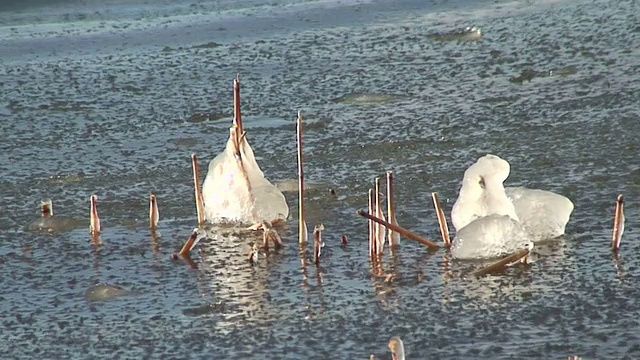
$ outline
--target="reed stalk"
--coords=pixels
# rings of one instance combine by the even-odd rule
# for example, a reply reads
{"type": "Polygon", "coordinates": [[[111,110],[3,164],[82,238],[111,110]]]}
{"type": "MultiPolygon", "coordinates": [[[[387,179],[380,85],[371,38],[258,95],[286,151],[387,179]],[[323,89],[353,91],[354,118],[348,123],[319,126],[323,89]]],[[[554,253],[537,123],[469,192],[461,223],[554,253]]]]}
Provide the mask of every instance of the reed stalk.
{"type": "Polygon", "coordinates": [[[524,248],[526,249],[521,249],[487,266],[474,271],[472,274],[473,275],[478,277],[486,275],[490,273],[502,270],[509,265],[516,262],[520,261],[528,256],[531,250],[524,248]]]}
{"type": "Polygon", "coordinates": [[[297,149],[298,171],[298,202],[299,212],[298,216],[299,226],[299,230],[298,234],[299,244],[305,244],[307,241],[307,229],[305,221],[304,202],[304,178],[302,150],[303,148],[303,118],[301,112],[298,110],[297,119],[297,149]]]}
{"type": "Polygon", "coordinates": [[[203,198],[201,190],[200,183],[198,160],[196,153],[192,153],[191,157],[192,161],[193,178],[194,186],[194,192],[198,224],[199,226],[203,226],[205,221],[204,206],[203,198]]]}
{"type": "Polygon", "coordinates": [[[156,196],[152,193],[151,192],[149,200],[150,202],[149,219],[149,223],[150,229],[154,230],[158,227],[159,219],[159,214],[156,196]]]}
{"type": "Polygon", "coordinates": [[[624,211],[623,213],[624,202],[623,195],[619,194],[617,198],[616,206],[614,214],[614,219],[612,239],[612,251],[618,251],[620,247],[621,238],[624,231],[624,211]]]}
{"type": "Polygon", "coordinates": [[[441,246],[404,228],[398,225],[391,224],[384,220],[376,217],[361,209],[356,212],[361,216],[364,217],[377,223],[383,225],[389,229],[398,232],[402,236],[409,239],[416,241],[426,246],[431,249],[437,249],[441,246]]]}
{"type": "Polygon", "coordinates": [[[432,199],[435,211],[439,225],[441,234],[445,248],[449,248],[451,245],[451,241],[447,221],[446,216],[440,204],[437,193],[433,191],[432,195],[432,199]]]}

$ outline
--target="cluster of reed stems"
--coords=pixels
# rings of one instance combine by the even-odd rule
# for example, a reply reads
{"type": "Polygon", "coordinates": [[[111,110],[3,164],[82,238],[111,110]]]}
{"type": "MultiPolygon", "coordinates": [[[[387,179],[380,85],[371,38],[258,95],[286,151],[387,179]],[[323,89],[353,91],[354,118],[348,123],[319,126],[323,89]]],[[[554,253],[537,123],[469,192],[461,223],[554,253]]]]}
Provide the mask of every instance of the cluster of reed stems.
{"type": "MultiPolygon", "coordinates": [[[[440,249],[440,245],[399,225],[396,217],[393,178],[393,172],[386,171],[386,217],[383,205],[383,195],[380,176],[375,178],[373,186],[368,192],[368,211],[358,210],[358,214],[368,219],[368,253],[372,263],[377,263],[382,260],[386,245],[392,253],[398,248],[401,236],[418,242],[432,250],[440,249]]],[[[308,238],[308,230],[305,219],[305,209],[304,202],[305,196],[303,158],[303,118],[301,112],[297,113],[296,127],[298,174],[298,240],[301,250],[305,249],[308,238]]],[[[239,167],[251,194],[250,183],[242,161],[242,145],[246,132],[243,127],[240,106],[240,81],[238,75],[233,82],[234,115],[230,133],[239,167]]],[[[283,243],[272,223],[265,221],[251,228],[263,231],[262,247],[254,245],[249,255],[249,260],[256,260],[259,247],[266,253],[269,249],[269,243],[273,242],[276,249],[282,247],[283,243]]],[[[198,228],[202,229],[205,223],[204,203],[200,185],[200,179],[197,153],[191,153],[191,159],[198,228]]],[[[477,270],[472,273],[478,277],[499,270],[515,262],[525,262],[530,251],[525,247],[483,268],[477,270]]],[[[619,194],[616,200],[611,247],[615,254],[619,251],[621,239],[624,230],[623,195],[619,194]]],[[[432,200],[444,248],[450,248],[451,240],[446,216],[441,206],[437,192],[432,192],[432,200]]],[[[92,194],[90,198],[90,234],[96,243],[100,243],[101,224],[97,209],[97,195],[92,194]]],[[[314,247],[314,263],[320,264],[321,250],[324,245],[322,238],[323,224],[317,224],[313,230],[314,247]]],[[[153,231],[157,230],[159,219],[157,196],[151,193],[149,197],[149,226],[153,231]]],[[[196,227],[178,254],[173,256],[187,256],[197,243],[198,229],[196,227]]],[[[52,200],[41,202],[42,217],[49,217],[54,215],[52,200]]],[[[347,244],[347,237],[343,234],[342,241],[343,246],[347,244]]]]}
{"type": "MultiPolygon", "coordinates": [[[[382,204],[380,194],[380,178],[375,178],[374,187],[369,190],[369,211],[358,210],[358,214],[368,219],[369,255],[373,264],[380,261],[384,251],[385,241],[384,235],[385,231],[389,232],[389,244],[392,252],[395,245],[392,241],[394,232],[406,238],[417,241],[431,250],[439,249],[439,245],[398,225],[394,212],[393,183],[392,172],[387,172],[387,214],[388,220],[382,211],[382,204]]],[[[519,250],[489,265],[474,271],[471,275],[482,276],[498,271],[516,262],[526,263],[531,250],[527,247],[519,250]]],[[[625,225],[624,208],[624,201],[623,194],[618,194],[613,219],[613,231],[611,241],[611,247],[614,254],[618,254],[625,225]]],[[[450,248],[451,242],[446,216],[441,206],[437,193],[433,192],[432,197],[435,212],[443,242],[444,248],[450,248]]]]}
{"type": "MultiPolygon", "coordinates": [[[[388,347],[390,351],[393,360],[405,360],[406,358],[405,356],[406,352],[404,344],[402,340],[399,336],[392,336],[388,343],[388,347]]],[[[566,360],[581,360],[580,356],[569,356],[566,360]]],[[[372,353],[369,358],[371,360],[376,360],[372,353]]]]}
{"type": "MultiPolygon", "coordinates": [[[[100,235],[103,229],[98,211],[98,195],[92,194],[89,199],[90,201],[90,210],[89,231],[92,242],[96,245],[100,245],[102,241],[100,235]]],[[[194,179],[195,194],[198,222],[200,230],[204,224],[204,213],[201,193],[199,189],[197,155],[192,153],[192,160],[194,179]]],[[[157,197],[154,193],[150,193],[149,198],[149,226],[153,236],[158,228],[160,217],[158,207],[158,201],[157,197]]],[[[198,240],[198,236],[202,234],[198,232],[198,228],[196,228],[178,253],[171,256],[176,259],[178,255],[183,256],[188,256],[189,252],[194,248],[198,240]]],[[[53,201],[49,199],[41,201],[40,207],[42,217],[54,217],[54,212],[53,201]]]]}
{"type": "MultiPolygon", "coordinates": [[[[390,251],[393,252],[395,247],[399,244],[399,235],[418,242],[433,251],[440,249],[440,245],[424,237],[414,233],[399,225],[396,220],[393,187],[393,173],[389,171],[386,173],[387,183],[387,219],[384,215],[381,194],[380,177],[375,178],[374,185],[369,191],[368,212],[361,209],[357,211],[359,215],[368,219],[369,256],[372,264],[376,265],[382,260],[386,240],[385,233],[388,233],[390,251]]],[[[517,251],[487,266],[472,272],[476,276],[481,276],[498,271],[518,261],[525,263],[530,251],[527,247],[517,251]]],[[[432,197],[433,204],[440,231],[444,248],[449,249],[451,245],[450,235],[446,216],[441,206],[437,193],[433,192],[432,197]]]]}
{"type": "MultiPolygon", "coordinates": [[[[302,113],[298,111],[296,122],[297,155],[298,173],[298,241],[302,256],[304,256],[308,239],[308,230],[305,218],[304,193],[305,195],[304,180],[303,153],[303,120],[302,113]]],[[[314,246],[313,245],[314,252],[314,261],[317,267],[320,263],[321,251],[324,246],[322,239],[322,232],[325,229],[323,224],[316,224],[313,232],[314,246]]]]}
{"type": "MultiPolygon", "coordinates": [[[[90,211],[89,232],[93,240],[99,243],[99,236],[102,230],[101,221],[98,212],[98,197],[96,194],[92,194],[89,199],[90,205],[90,211]]],[[[150,208],[149,213],[149,225],[152,230],[156,229],[158,225],[159,217],[157,198],[152,192],[149,197],[150,208]]],[[[41,206],[40,204],[42,218],[53,217],[54,215],[53,201],[49,199],[41,201],[41,206]]]]}

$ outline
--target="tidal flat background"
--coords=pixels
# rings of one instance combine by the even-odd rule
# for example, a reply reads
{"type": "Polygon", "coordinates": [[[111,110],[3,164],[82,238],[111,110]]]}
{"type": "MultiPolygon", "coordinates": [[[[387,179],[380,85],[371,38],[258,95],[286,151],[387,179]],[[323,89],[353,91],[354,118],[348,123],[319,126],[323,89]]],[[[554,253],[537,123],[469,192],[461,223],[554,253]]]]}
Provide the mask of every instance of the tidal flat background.
{"type": "Polygon", "coordinates": [[[393,334],[403,337],[409,359],[561,359],[574,354],[587,359],[636,359],[640,357],[638,202],[640,187],[640,1],[455,1],[104,0],[0,1],[0,330],[0,352],[4,358],[330,359],[390,358],[386,343],[393,334]],[[356,215],[375,177],[394,171],[399,224],[437,240],[439,233],[429,195],[437,190],[449,215],[466,167],[489,152],[511,163],[511,175],[505,185],[546,189],[568,196],[576,205],[564,237],[536,248],[531,266],[477,279],[468,273],[485,263],[452,261],[444,251],[432,253],[405,239],[397,255],[385,257],[384,270],[393,280],[372,273],[367,256],[366,221],[356,215]],[[276,183],[296,178],[295,115],[301,109],[307,122],[305,137],[306,178],[313,185],[307,193],[307,224],[324,223],[326,245],[321,265],[302,267],[296,237],[297,193],[286,192],[292,218],[281,232],[286,248],[251,265],[245,260],[250,245],[259,235],[215,228],[193,257],[197,270],[171,258],[196,225],[190,162],[191,152],[199,154],[203,179],[210,160],[225,147],[232,110],[232,78],[241,74],[243,115],[250,143],[267,178],[276,183]],[[51,197],[57,216],[74,217],[81,225],[54,235],[29,232],[24,228],[39,216],[39,201],[51,197]],[[612,256],[609,245],[616,194],[625,194],[627,223],[619,259],[612,256]],[[83,294],[89,287],[102,282],[119,285],[131,292],[107,302],[88,301],[83,294]],[[103,228],[100,247],[92,244],[88,233],[89,197],[97,193],[103,228]],[[431,36],[473,25],[483,29],[481,41],[439,41],[431,36]],[[157,194],[161,213],[159,234],[152,236],[148,228],[148,193],[157,194]],[[340,247],[341,235],[349,235],[348,246],[340,247]]]}

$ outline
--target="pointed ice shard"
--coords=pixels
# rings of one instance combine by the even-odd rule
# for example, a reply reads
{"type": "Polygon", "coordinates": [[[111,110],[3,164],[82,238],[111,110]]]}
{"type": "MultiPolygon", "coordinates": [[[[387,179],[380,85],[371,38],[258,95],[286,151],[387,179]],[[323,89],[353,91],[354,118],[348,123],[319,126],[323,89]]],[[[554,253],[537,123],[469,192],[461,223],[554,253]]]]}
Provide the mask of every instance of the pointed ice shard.
{"type": "Polygon", "coordinates": [[[266,179],[255,158],[253,151],[248,142],[241,123],[239,93],[239,79],[234,79],[234,120],[225,149],[210,162],[208,173],[203,184],[202,194],[205,208],[205,218],[212,223],[229,222],[249,224],[258,223],[264,220],[272,222],[287,220],[289,209],[284,196],[278,188],[266,179]]]}
{"type": "Polygon", "coordinates": [[[240,157],[236,154],[233,136],[230,136],[224,151],[210,162],[208,173],[203,184],[202,194],[205,205],[205,216],[208,221],[215,222],[225,222],[256,223],[265,220],[273,222],[277,220],[284,220],[288,217],[289,211],[285,198],[278,188],[267,180],[256,161],[252,151],[245,137],[241,140],[240,157]]]}

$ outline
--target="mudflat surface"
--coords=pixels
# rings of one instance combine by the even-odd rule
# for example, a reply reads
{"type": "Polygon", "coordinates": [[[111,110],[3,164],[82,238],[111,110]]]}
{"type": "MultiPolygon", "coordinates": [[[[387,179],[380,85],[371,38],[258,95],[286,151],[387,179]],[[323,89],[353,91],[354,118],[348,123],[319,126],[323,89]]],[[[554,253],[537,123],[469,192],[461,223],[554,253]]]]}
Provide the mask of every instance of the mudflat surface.
{"type": "MultiPolygon", "coordinates": [[[[393,334],[403,337],[409,359],[559,359],[578,354],[587,359],[634,359],[640,357],[638,286],[637,199],[639,194],[640,34],[640,4],[632,1],[517,1],[513,2],[331,1],[213,1],[92,1],[4,1],[0,7],[0,266],[1,353],[8,358],[204,358],[344,359],[390,358],[386,343],[393,334]],[[367,257],[366,222],[354,213],[367,205],[366,194],[375,177],[394,170],[399,224],[437,240],[438,229],[429,196],[437,190],[449,214],[466,167],[488,152],[510,161],[512,174],[505,184],[550,190],[568,196],[576,205],[564,238],[536,248],[530,267],[479,279],[467,275],[484,263],[451,261],[444,251],[432,253],[405,239],[398,254],[384,258],[383,273],[372,271],[367,257]],[[301,263],[294,219],[280,232],[287,247],[252,266],[245,259],[250,245],[258,235],[213,227],[193,259],[198,268],[170,259],[196,225],[189,154],[198,152],[204,178],[207,163],[224,148],[232,113],[231,81],[238,72],[241,76],[243,113],[250,143],[268,179],[285,183],[296,177],[295,114],[300,109],[309,123],[305,137],[306,177],[317,186],[307,192],[308,225],[324,222],[326,246],[321,266],[301,263]],[[40,199],[53,198],[55,212],[81,222],[72,230],[53,235],[27,232],[24,227],[37,218],[40,199]],[[613,258],[608,247],[616,194],[625,193],[627,221],[620,258],[613,258]],[[103,228],[100,245],[91,244],[88,232],[89,194],[97,193],[103,228]],[[482,28],[482,41],[436,41],[431,35],[471,26],[482,28]],[[115,284],[127,292],[109,301],[87,301],[84,291],[99,283],[115,284]],[[152,236],[147,226],[149,191],[159,196],[160,232],[152,236]],[[339,247],[342,234],[350,236],[346,248],[339,247]]],[[[292,215],[297,213],[295,192],[286,192],[292,215]]]]}

